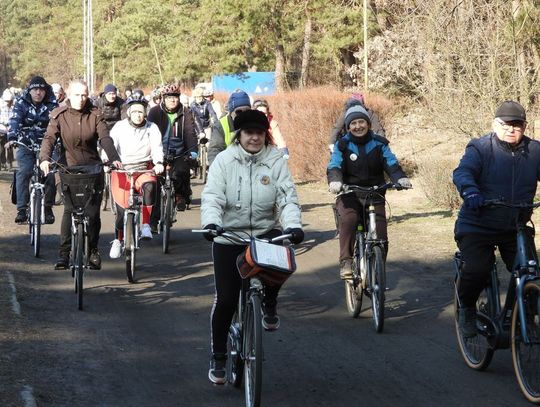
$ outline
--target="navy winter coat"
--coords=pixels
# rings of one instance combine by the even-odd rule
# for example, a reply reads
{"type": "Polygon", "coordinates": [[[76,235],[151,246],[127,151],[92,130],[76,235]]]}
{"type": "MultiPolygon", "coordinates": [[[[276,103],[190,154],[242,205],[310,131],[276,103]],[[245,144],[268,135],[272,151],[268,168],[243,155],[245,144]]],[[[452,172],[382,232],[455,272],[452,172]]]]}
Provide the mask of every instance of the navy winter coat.
{"type": "MultiPolygon", "coordinates": [[[[495,133],[490,133],[477,139],[470,141],[458,166],[453,173],[453,181],[462,197],[475,193],[481,193],[485,199],[502,199],[508,203],[532,203],[537,190],[537,182],[540,178],[540,142],[533,140],[526,136],[514,147],[498,138],[495,133]]],[[[502,233],[515,231],[515,219],[516,211],[508,208],[484,206],[477,210],[468,209],[463,205],[460,210],[455,227],[456,239],[468,233],[478,233],[483,234],[502,233]]]]}

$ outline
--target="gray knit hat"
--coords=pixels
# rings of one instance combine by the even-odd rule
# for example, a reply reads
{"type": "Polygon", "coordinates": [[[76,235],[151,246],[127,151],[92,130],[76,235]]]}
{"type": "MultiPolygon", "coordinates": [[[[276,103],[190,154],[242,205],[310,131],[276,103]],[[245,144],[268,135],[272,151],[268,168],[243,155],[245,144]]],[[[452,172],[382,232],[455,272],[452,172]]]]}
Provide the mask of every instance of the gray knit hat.
{"type": "Polygon", "coordinates": [[[347,131],[349,128],[350,123],[354,120],[358,119],[362,119],[366,120],[371,126],[371,121],[368,113],[366,109],[360,105],[350,107],[346,112],[345,117],[345,127],[347,131]]]}

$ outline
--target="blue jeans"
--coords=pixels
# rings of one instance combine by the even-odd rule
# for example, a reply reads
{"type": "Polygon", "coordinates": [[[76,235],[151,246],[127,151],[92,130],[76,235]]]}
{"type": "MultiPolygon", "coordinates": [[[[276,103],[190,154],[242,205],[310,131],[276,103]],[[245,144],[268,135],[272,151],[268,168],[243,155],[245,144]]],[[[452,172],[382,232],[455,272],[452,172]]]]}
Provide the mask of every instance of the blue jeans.
{"type": "MultiPolygon", "coordinates": [[[[16,152],[16,157],[18,165],[18,170],[16,176],[17,210],[27,209],[30,197],[29,190],[30,179],[31,179],[33,172],[33,168],[35,161],[35,154],[23,147],[19,147],[16,152]]],[[[48,174],[45,181],[45,206],[51,206],[54,204],[55,190],[54,174],[48,174]]]]}

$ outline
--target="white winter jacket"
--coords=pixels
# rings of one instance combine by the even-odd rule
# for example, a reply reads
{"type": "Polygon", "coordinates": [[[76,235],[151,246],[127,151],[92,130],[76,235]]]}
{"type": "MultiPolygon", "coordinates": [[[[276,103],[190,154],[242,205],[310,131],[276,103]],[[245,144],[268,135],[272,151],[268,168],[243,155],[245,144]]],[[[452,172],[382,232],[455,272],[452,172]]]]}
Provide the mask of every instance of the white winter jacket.
{"type": "MultiPolygon", "coordinates": [[[[233,143],[225,150],[219,153],[209,169],[207,182],[201,196],[201,222],[203,227],[211,223],[236,232],[244,231],[253,236],[258,236],[280,226],[284,229],[289,228],[301,228],[301,212],[294,183],[287,164],[282,155],[274,146],[266,146],[257,154],[247,153],[239,144],[233,143]]],[[[219,237],[214,240],[219,243],[231,243],[219,237]]]]}
{"type": "Polygon", "coordinates": [[[116,148],[123,164],[134,164],[151,161],[155,164],[158,163],[163,163],[163,152],[161,132],[156,124],[148,121],[141,127],[135,127],[129,124],[128,119],[123,119],[115,124],[110,132],[110,136],[113,140],[116,148]]]}

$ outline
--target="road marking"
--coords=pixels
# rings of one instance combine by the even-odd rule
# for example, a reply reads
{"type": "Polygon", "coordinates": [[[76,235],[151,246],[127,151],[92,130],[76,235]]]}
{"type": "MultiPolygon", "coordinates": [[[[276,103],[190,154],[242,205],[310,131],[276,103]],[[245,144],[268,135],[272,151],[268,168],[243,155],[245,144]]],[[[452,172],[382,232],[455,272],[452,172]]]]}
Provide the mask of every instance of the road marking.
{"type": "Polygon", "coordinates": [[[24,407],[37,407],[37,404],[33,395],[33,390],[31,386],[27,385],[26,384],[21,392],[21,396],[24,403],[24,407]]]}
{"type": "Polygon", "coordinates": [[[21,315],[21,310],[20,305],[17,299],[16,292],[15,280],[13,275],[10,271],[6,271],[10,288],[11,288],[12,293],[11,297],[11,301],[12,309],[15,314],[19,316],[21,315]]]}

